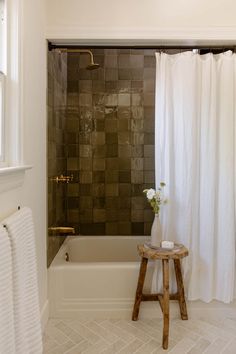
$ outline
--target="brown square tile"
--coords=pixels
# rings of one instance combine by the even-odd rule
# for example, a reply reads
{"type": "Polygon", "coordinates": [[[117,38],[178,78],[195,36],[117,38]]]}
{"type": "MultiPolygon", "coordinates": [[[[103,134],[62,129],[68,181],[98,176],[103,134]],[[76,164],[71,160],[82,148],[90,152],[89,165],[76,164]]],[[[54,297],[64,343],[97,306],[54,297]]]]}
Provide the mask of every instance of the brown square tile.
{"type": "Polygon", "coordinates": [[[129,145],[118,145],[118,153],[119,157],[124,158],[130,158],[131,156],[131,146],[129,145]]]}
{"type": "Polygon", "coordinates": [[[111,197],[118,196],[119,194],[118,184],[114,183],[107,183],[105,186],[105,192],[107,197],[111,197]]]}
{"type": "Polygon", "coordinates": [[[142,171],[144,166],[143,162],[143,158],[132,158],[131,161],[131,169],[137,171],[142,171]]]}
{"type": "Polygon", "coordinates": [[[92,183],[92,171],[80,171],[79,179],[80,183],[92,183]]]}
{"type": "Polygon", "coordinates": [[[155,141],[155,138],[154,133],[145,133],[144,136],[144,144],[147,145],[154,145],[155,141]]]}
{"type": "Polygon", "coordinates": [[[92,147],[93,146],[89,145],[80,144],[79,147],[79,156],[81,157],[85,157],[87,158],[92,157],[92,147]]]}
{"type": "Polygon", "coordinates": [[[119,68],[129,68],[130,66],[130,55],[128,54],[119,54],[118,59],[118,64],[119,68]]]}
{"type": "Polygon", "coordinates": [[[154,170],[152,171],[144,171],[144,183],[150,183],[154,184],[155,182],[155,174],[154,170]]]}
{"type": "Polygon", "coordinates": [[[131,122],[130,118],[127,119],[121,118],[118,121],[118,131],[121,132],[128,132],[130,130],[131,126],[130,122],[131,124],[131,122]]]}
{"type": "Polygon", "coordinates": [[[140,210],[132,210],[131,213],[131,221],[134,222],[144,222],[144,212],[141,208],[140,210]]]}
{"type": "Polygon", "coordinates": [[[117,144],[118,142],[118,134],[116,133],[106,133],[105,136],[106,140],[106,144],[117,144]]]}
{"type": "Polygon", "coordinates": [[[83,132],[79,132],[79,140],[80,144],[91,144],[91,134],[89,133],[83,132]]]}
{"type": "Polygon", "coordinates": [[[117,222],[107,222],[106,225],[106,235],[118,235],[118,226],[117,222]]]}
{"type": "Polygon", "coordinates": [[[131,131],[134,132],[142,132],[144,127],[144,121],[141,119],[132,119],[131,122],[131,131]]]}
{"type": "Polygon", "coordinates": [[[145,158],[144,161],[144,170],[152,170],[152,172],[155,168],[155,162],[153,157],[148,157],[150,158],[145,158]]]}
{"type": "MultiPolygon", "coordinates": [[[[117,197],[106,197],[105,202],[105,204],[107,212],[108,214],[108,210],[117,210],[118,208],[119,202],[119,198],[117,197]]],[[[108,218],[107,216],[107,220],[111,220],[108,218]]]]}
{"type": "Polygon", "coordinates": [[[144,58],[144,67],[147,68],[155,68],[156,66],[156,62],[155,55],[145,55],[144,58]]]}
{"type": "Polygon", "coordinates": [[[105,169],[105,159],[101,158],[94,158],[93,161],[93,170],[96,171],[104,171],[105,169]]]}
{"type": "Polygon", "coordinates": [[[132,196],[141,196],[145,195],[143,193],[144,188],[143,184],[134,184],[130,185],[132,186],[132,196]]]}
{"type": "Polygon", "coordinates": [[[125,196],[123,197],[131,196],[131,184],[129,183],[120,183],[119,186],[119,196],[125,196]]]}
{"type": "Polygon", "coordinates": [[[131,198],[129,197],[119,197],[119,209],[130,209],[131,207],[131,198]]]}
{"type": "Polygon", "coordinates": [[[93,148],[92,153],[93,151],[93,157],[96,158],[104,158],[106,156],[106,152],[107,148],[105,145],[94,145],[93,148]]]}
{"type": "Polygon", "coordinates": [[[90,80],[79,80],[79,82],[77,90],[79,90],[79,93],[91,93],[92,91],[92,81],[90,80]]]}
{"type": "Polygon", "coordinates": [[[131,115],[131,112],[130,107],[118,107],[117,115],[118,119],[130,119],[131,115]]]}
{"type": "Polygon", "coordinates": [[[152,210],[151,209],[149,210],[144,210],[144,221],[147,222],[153,222],[154,218],[154,214],[152,210]]]}
{"type": "Polygon", "coordinates": [[[144,117],[144,108],[141,106],[133,106],[131,109],[131,115],[133,119],[143,119],[144,117]]]}
{"type": "Polygon", "coordinates": [[[144,157],[154,157],[154,145],[144,145],[144,157]]]}
{"type": "Polygon", "coordinates": [[[119,158],[119,170],[130,170],[131,166],[131,159],[129,158],[119,158]]]}
{"type": "Polygon", "coordinates": [[[73,197],[78,197],[79,195],[79,187],[78,183],[70,183],[72,184],[68,184],[67,189],[67,196],[71,197],[75,196],[73,197]]]}
{"type": "Polygon", "coordinates": [[[90,184],[81,184],[80,187],[80,196],[90,196],[92,191],[92,185],[90,184]]]}
{"type": "Polygon", "coordinates": [[[92,83],[92,92],[95,93],[104,93],[105,91],[105,82],[101,80],[93,80],[92,83]]]}
{"type": "Polygon", "coordinates": [[[99,118],[101,119],[94,119],[93,122],[93,130],[97,132],[104,132],[105,126],[105,119],[99,118]]]}
{"type": "Polygon", "coordinates": [[[82,106],[92,106],[92,95],[88,93],[80,93],[79,96],[79,105],[82,106]]]}
{"type": "Polygon", "coordinates": [[[118,79],[118,69],[116,68],[106,68],[105,71],[105,80],[108,81],[117,81],[118,79]]]}
{"type": "Polygon", "coordinates": [[[96,222],[100,223],[101,222],[105,222],[106,220],[106,210],[104,209],[93,209],[93,221],[96,222]]]}
{"type": "Polygon", "coordinates": [[[133,68],[143,68],[144,64],[144,55],[141,54],[137,55],[132,55],[134,54],[130,55],[130,66],[133,68]]]}
{"type": "Polygon", "coordinates": [[[130,93],[131,87],[131,81],[129,80],[119,80],[118,83],[118,93],[130,93]]]}
{"type": "Polygon", "coordinates": [[[93,220],[93,210],[91,209],[80,209],[80,222],[81,224],[86,223],[91,223],[93,220]]]}
{"type": "Polygon", "coordinates": [[[131,141],[132,145],[143,145],[145,140],[144,139],[144,133],[136,132],[132,133],[131,134],[131,141]]]}
{"type": "Polygon", "coordinates": [[[131,71],[131,76],[132,80],[143,80],[144,71],[143,68],[132,68],[131,71]]]}
{"type": "Polygon", "coordinates": [[[105,179],[106,183],[114,183],[118,182],[119,178],[118,171],[116,170],[106,170],[105,173],[105,179]]]}
{"type": "Polygon", "coordinates": [[[142,222],[132,222],[132,235],[143,235],[144,233],[144,223],[142,222]]]}
{"type": "Polygon", "coordinates": [[[144,175],[143,171],[138,171],[135,170],[131,171],[131,183],[134,183],[139,184],[143,183],[144,179],[144,175]]]}
{"type": "Polygon", "coordinates": [[[106,55],[105,58],[105,67],[110,68],[116,68],[118,64],[117,57],[117,55],[106,55]]]}
{"type": "Polygon", "coordinates": [[[118,228],[120,236],[121,235],[130,235],[131,233],[131,222],[126,221],[122,222],[120,221],[118,224],[118,228]]]}
{"type": "Polygon", "coordinates": [[[119,168],[118,162],[118,158],[106,158],[106,171],[112,170],[111,171],[115,170],[118,170],[119,168]]]}
{"type": "Polygon", "coordinates": [[[95,197],[104,197],[105,195],[105,184],[103,183],[93,183],[92,186],[92,196],[95,197]]]}
{"type": "Polygon", "coordinates": [[[145,146],[141,145],[135,145],[137,146],[132,146],[131,155],[134,158],[139,158],[143,157],[144,153],[143,148],[145,146]]]}
{"type": "Polygon", "coordinates": [[[93,176],[92,176],[94,184],[95,183],[101,183],[105,182],[105,171],[93,171],[93,176]]]}
{"type": "Polygon", "coordinates": [[[103,132],[92,132],[92,144],[95,145],[101,145],[105,144],[105,133],[103,132]]]}
{"type": "Polygon", "coordinates": [[[117,157],[118,155],[118,145],[116,144],[110,144],[106,146],[106,157],[117,157]]]}
{"type": "Polygon", "coordinates": [[[117,93],[117,87],[118,81],[106,81],[105,84],[105,91],[110,94],[111,93],[117,93]]]}
{"type": "Polygon", "coordinates": [[[130,106],[131,100],[131,95],[128,93],[119,93],[118,96],[118,105],[121,106],[130,106]]]}
{"type": "Polygon", "coordinates": [[[118,79],[121,80],[131,80],[132,76],[131,74],[131,70],[128,68],[119,68],[118,73],[118,79]]]}
{"type": "Polygon", "coordinates": [[[130,132],[122,131],[123,132],[118,132],[118,144],[122,145],[125,144],[130,144],[130,140],[131,136],[130,137],[130,132]]]}
{"type": "Polygon", "coordinates": [[[97,197],[93,198],[93,208],[98,209],[104,209],[105,207],[105,198],[103,197],[97,197]]]}
{"type": "Polygon", "coordinates": [[[105,126],[105,131],[108,132],[117,132],[117,128],[118,124],[117,123],[117,119],[106,119],[105,126]]]}
{"type": "Polygon", "coordinates": [[[107,94],[105,99],[105,103],[106,107],[116,107],[118,104],[118,98],[117,94],[113,93],[109,93],[111,94],[107,94]]]}
{"type": "Polygon", "coordinates": [[[112,209],[108,208],[110,209],[106,209],[106,216],[108,221],[110,222],[114,222],[118,221],[118,214],[117,209],[112,209]]]}
{"type": "Polygon", "coordinates": [[[119,183],[130,183],[131,181],[131,171],[119,171],[119,183]]]}
{"type": "Polygon", "coordinates": [[[119,221],[121,222],[130,221],[130,209],[120,209],[118,213],[119,215],[119,221]]]}
{"type": "Polygon", "coordinates": [[[91,196],[80,196],[79,205],[79,209],[81,210],[88,209],[92,209],[93,207],[93,200],[91,196]]]}
{"type": "Polygon", "coordinates": [[[80,169],[81,171],[85,171],[92,170],[92,159],[90,158],[80,158],[79,161],[80,165],[80,169]]]}

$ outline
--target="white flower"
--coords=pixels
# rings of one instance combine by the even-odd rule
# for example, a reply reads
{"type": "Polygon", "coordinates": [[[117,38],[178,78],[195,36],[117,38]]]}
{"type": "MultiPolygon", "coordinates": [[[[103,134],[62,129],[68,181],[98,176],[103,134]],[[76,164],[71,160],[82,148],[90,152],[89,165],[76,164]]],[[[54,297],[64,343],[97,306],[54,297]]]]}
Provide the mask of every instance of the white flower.
{"type": "Polygon", "coordinates": [[[155,197],[156,191],[155,190],[151,188],[151,189],[148,190],[146,196],[147,194],[147,198],[150,200],[153,199],[154,195],[155,197]]]}

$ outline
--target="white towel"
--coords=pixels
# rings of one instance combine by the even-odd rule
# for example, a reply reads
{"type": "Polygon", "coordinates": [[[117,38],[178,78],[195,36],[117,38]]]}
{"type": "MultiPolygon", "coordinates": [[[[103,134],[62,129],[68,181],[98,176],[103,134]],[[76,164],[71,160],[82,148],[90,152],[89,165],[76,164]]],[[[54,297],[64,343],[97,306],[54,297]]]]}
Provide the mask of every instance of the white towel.
{"type": "Polygon", "coordinates": [[[15,347],[14,319],[13,316],[13,298],[12,275],[12,258],[10,242],[8,235],[5,229],[0,224],[0,354],[16,354],[15,347]]]}
{"type": "Polygon", "coordinates": [[[35,240],[32,213],[29,208],[24,208],[3,221],[10,237],[12,251],[13,281],[14,320],[15,326],[15,338],[16,354],[42,354],[42,340],[39,305],[37,275],[35,244],[35,240]]]}

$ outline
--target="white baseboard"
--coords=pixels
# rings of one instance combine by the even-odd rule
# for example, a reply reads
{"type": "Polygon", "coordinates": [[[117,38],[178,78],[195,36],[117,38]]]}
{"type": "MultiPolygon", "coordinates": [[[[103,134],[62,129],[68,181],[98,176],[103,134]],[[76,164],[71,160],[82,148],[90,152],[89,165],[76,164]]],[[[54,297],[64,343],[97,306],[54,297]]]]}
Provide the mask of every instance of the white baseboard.
{"type": "Polygon", "coordinates": [[[41,324],[42,332],[43,332],[48,321],[49,315],[49,302],[50,301],[46,300],[42,308],[41,313],[41,324]]]}
{"type": "MultiPolygon", "coordinates": [[[[115,318],[126,319],[131,318],[133,306],[133,300],[126,300],[104,299],[99,301],[99,299],[79,301],[64,299],[62,301],[54,302],[50,308],[50,318],[66,318],[83,319],[90,318],[88,319],[115,318]]],[[[236,318],[236,301],[229,304],[225,304],[218,301],[213,301],[210,303],[205,303],[201,301],[188,301],[187,304],[188,314],[189,318],[195,319],[206,318],[216,319],[224,317],[236,318]]],[[[159,304],[156,302],[142,302],[140,309],[140,318],[162,318],[162,313],[159,304]]],[[[179,318],[179,307],[177,301],[171,301],[170,308],[170,314],[171,318],[179,318]]]]}

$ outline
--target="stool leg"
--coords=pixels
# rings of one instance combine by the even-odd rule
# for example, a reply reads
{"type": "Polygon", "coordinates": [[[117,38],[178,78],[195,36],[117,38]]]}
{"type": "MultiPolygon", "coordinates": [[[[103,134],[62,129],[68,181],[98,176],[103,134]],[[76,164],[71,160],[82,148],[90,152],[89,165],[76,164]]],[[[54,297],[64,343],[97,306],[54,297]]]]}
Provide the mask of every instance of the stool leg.
{"type": "Polygon", "coordinates": [[[168,347],[169,327],[169,261],[168,259],[164,259],[162,260],[163,274],[163,321],[164,319],[163,334],[162,345],[163,349],[167,349],[168,347]]]}
{"type": "Polygon", "coordinates": [[[179,297],[179,305],[180,309],[181,317],[182,320],[186,320],[188,319],[187,310],[185,299],[184,288],[182,276],[181,266],[180,261],[179,259],[174,259],[174,263],[175,269],[176,279],[179,297]]]}
{"type": "Polygon", "coordinates": [[[135,321],[138,319],[140,305],[142,298],[142,292],[145,278],[148,260],[147,258],[142,258],[140,266],[139,276],[138,281],[136,293],[135,300],[132,317],[132,320],[135,321]]]}

